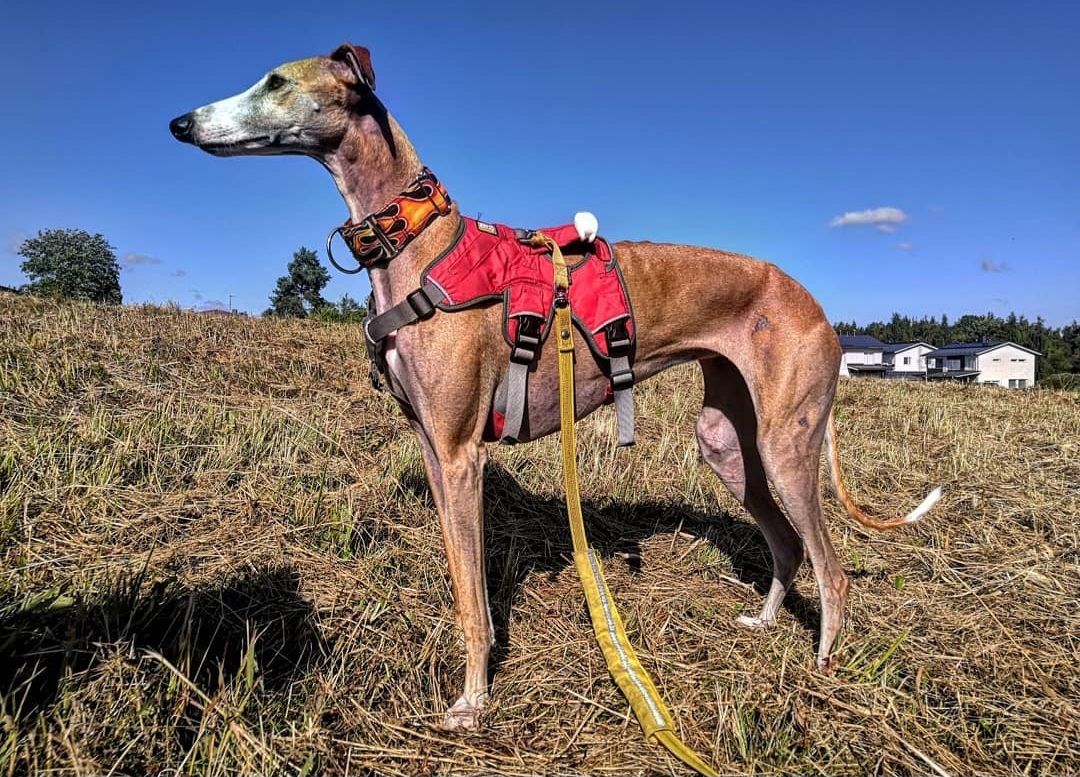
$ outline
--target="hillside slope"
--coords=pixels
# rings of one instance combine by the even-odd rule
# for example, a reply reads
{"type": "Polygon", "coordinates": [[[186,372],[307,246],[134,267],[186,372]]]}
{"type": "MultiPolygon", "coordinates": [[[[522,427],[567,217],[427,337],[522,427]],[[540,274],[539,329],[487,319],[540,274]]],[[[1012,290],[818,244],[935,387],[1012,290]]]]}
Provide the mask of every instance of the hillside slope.
{"type": "MultiPolygon", "coordinates": [[[[595,645],[572,564],[561,499],[557,439],[493,451],[486,490],[490,587],[498,638],[492,702],[481,733],[447,735],[433,726],[460,686],[463,668],[437,519],[411,434],[391,402],[369,389],[361,333],[352,326],[207,316],[164,309],[64,305],[0,294],[0,772],[153,773],[167,767],[186,773],[682,773],[682,767],[642,738],[595,645]]],[[[637,390],[639,445],[613,450],[613,417],[608,409],[582,423],[580,457],[589,528],[634,641],[680,720],[685,738],[724,772],[1059,773],[1080,771],[1080,615],[1080,405],[1073,394],[870,381],[843,382],[836,417],[848,485],[859,502],[886,516],[911,508],[937,482],[948,486],[944,501],[920,526],[902,533],[867,534],[824,497],[833,537],[853,585],[839,672],[827,677],[813,670],[818,607],[811,573],[804,568],[774,630],[752,634],[733,626],[736,613],[757,607],[770,573],[767,548],[755,528],[698,458],[692,429],[701,397],[695,370],[682,367],[637,390]]]]}

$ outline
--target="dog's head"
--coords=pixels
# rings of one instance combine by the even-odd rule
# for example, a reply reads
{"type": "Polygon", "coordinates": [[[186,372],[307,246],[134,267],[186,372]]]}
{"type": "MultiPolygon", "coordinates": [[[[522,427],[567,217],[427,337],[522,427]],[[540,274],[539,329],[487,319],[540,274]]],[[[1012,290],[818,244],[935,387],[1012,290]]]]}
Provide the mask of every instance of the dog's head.
{"type": "Polygon", "coordinates": [[[231,97],[206,105],[172,120],[169,129],[177,139],[219,156],[293,154],[318,155],[337,146],[347,130],[351,119],[358,115],[386,113],[374,95],[375,79],[368,49],[345,43],[328,56],[311,58],[287,63],[273,69],[245,91],[231,97]]]}

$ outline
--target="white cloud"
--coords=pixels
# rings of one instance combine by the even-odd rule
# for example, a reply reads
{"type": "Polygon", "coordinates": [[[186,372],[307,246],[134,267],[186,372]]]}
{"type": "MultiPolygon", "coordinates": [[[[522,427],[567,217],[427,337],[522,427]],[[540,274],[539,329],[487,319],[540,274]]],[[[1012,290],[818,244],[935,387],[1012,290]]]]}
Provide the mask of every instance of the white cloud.
{"type": "Polygon", "coordinates": [[[983,259],[980,264],[982,272],[998,273],[1009,270],[1009,265],[1005,262],[995,263],[994,261],[987,259],[983,259]]]}
{"type": "Polygon", "coordinates": [[[131,267],[139,265],[153,265],[160,264],[162,260],[133,252],[129,252],[122,255],[120,259],[121,264],[127,267],[131,267]]]}
{"type": "Polygon", "coordinates": [[[859,226],[868,225],[873,226],[880,231],[888,233],[894,232],[898,225],[908,220],[908,214],[899,208],[888,206],[856,211],[847,212],[832,219],[829,226],[834,227],[859,226]]]}
{"type": "Polygon", "coordinates": [[[913,249],[913,244],[909,242],[900,242],[896,244],[896,248],[903,251],[909,251],[913,249]]]}

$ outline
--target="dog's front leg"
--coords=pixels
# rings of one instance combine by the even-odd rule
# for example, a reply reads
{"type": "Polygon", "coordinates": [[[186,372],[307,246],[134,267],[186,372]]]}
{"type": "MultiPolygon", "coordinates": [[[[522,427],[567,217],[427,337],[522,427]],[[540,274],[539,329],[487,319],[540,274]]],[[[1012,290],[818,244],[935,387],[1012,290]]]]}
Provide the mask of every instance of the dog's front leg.
{"type": "Polygon", "coordinates": [[[443,724],[446,729],[469,729],[477,726],[480,712],[487,698],[489,653],[494,638],[488,602],[483,537],[483,474],[487,455],[482,442],[473,442],[451,447],[435,445],[423,429],[417,429],[425,464],[439,511],[459,624],[463,631],[466,650],[465,683],[463,693],[446,713],[443,724]]]}

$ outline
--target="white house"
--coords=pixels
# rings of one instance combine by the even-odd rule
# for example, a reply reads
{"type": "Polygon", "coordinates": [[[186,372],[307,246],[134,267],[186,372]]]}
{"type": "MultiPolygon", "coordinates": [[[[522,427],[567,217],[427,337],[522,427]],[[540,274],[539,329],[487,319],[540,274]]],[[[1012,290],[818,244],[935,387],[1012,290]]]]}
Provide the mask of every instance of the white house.
{"type": "Polygon", "coordinates": [[[883,375],[888,368],[884,361],[884,352],[886,345],[875,337],[864,335],[840,335],[839,339],[842,351],[840,366],[840,375],[846,377],[866,375],[883,375]]]}
{"type": "Polygon", "coordinates": [[[1035,381],[1035,359],[1042,354],[1011,342],[977,342],[973,343],[954,343],[926,353],[928,379],[947,379],[1001,386],[1007,388],[1033,388],[1035,381]]]}
{"type": "Polygon", "coordinates": [[[883,360],[889,369],[885,377],[913,379],[925,377],[927,367],[926,354],[935,350],[935,346],[922,342],[909,342],[905,343],[892,343],[886,344],[883,352],[883,360]]]}
{"type": "Polygon", "coordinates": [[[866,335],[840,335],[839,339],[842,351],[840,367],[840,375],[850,377],[872,376],[903,379],[917,379],[925,377],[926,367],[925,354],[935,349],[933,345],[923,342],[893,343],[887,344],[874,337],[866,335]]]}

